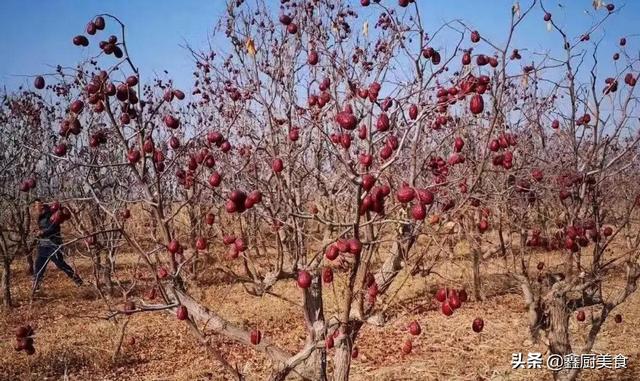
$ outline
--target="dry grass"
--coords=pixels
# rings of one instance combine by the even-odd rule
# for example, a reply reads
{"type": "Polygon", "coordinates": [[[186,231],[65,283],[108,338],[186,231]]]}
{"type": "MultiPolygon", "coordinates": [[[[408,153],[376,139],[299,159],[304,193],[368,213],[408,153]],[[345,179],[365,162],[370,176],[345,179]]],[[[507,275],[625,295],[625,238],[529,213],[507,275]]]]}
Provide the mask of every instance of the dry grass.
{"type": "MultiPolygon", "coordinates": [[[[118,324],[99,318],[105,315],[105,304],[90,287],[78,289],[55,268],[49,267],[43,296],[30,303],[27,297],[31,279],[16,264],[14,295],[18,305],[11,312],[0,315],[2,338],[0,346],[0,380],[58,380],[68,376],[68,380],[216,380],[225,379],[215,361],[209,357],[187,330],[185,324],[164,313],[137,314],[130,318],[121,355],[116,361],[112,358],[123,320],[118,324]],[[36,355],[29,357],[13,350],[13,329],[26,321],[36,327],[36,355]],[[135,338],[135,344],[128,343],[131,337],[135,338]]],[[[543,352],[543,347],[530,342],[520,294],[498,274],[503,263],[499,260],[484,262],[483,268],[486,302],[467,302],[449,318],[441,314],[432,297],[434,290],[444,283],[456,286],[468,284],[470,263],[460,254],[456,261],[437,269],[438,275],[415,279],[398,293],[397,299],[405,302],[390,305],[391,322],[384,328],[364,327],[357,344],[361,353],[352,366],[352,380],[551,380],[550,373],[539,370],[512,370],[509,363],[513,352],[543,352]],[[414,342],[414,352],[407,356],[402,355],[400,349],[408,334],[405,327],[414,318],[422,324],[423,332],[414,342]],[[485,330],[480,336],[470,330],[471,321],[479,315],[485,319],[485,330]]],[[[272,296],[258,298],[247,295],[238,284],[220,281],[216,274],[207,274],[202,282],[206,287],[193,288],[192,292],[214,310],[236,323],[260,328],[265,335],[292,351],[301,347],[304,337],[300,309],[291,302],[272,296]]],[[[622,325],[608,320],[596,344],[596,350],[613,354],[622,353],[629,357],[630,368],[625,371],[588,371],[581,375],[581,380],[640,380],[640,293],[636,293],[618,312],[625,316],[622,325]]],[[[264,379],[270,364],[265,357],[248,348],[218,338],[214,341],[228,359],[253,379],[264,379]]],[[[274,291],[298,304],[300,296],[292,282],[278,286],[274,291]]],[[[339,276],[336,286],[325,289],[328,314],[336,309],[335,298],[341,291],[339,276]]],[[[90,262],[79,258],[75,264],[87,278],[90,273],[90,262]]],[[[589,326],[571,319],[571,329],[575,332],[585,333],[589,326]]],[[[539,254],[540,258],[552,266],[554,254],[539,254]]],[[[122,299],[114,298],[113,303],[120,303],[122,299]]]]}

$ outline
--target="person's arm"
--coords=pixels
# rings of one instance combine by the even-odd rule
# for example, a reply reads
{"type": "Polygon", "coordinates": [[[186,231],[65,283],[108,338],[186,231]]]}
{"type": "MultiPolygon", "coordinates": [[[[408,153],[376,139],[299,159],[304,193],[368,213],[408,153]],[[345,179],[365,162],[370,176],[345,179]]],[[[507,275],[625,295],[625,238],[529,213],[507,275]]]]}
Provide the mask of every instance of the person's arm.
{"type": "Polygon", "coordinates": [[[45,238],[50,236],[58,232],[60,227],[56,224],[55,224],[50,221],[50,215],[51,217],[50,213],[49,215],[46,219],[46,226],[40,228],[40,232],[39,237],[41,238],[45,238]]]}

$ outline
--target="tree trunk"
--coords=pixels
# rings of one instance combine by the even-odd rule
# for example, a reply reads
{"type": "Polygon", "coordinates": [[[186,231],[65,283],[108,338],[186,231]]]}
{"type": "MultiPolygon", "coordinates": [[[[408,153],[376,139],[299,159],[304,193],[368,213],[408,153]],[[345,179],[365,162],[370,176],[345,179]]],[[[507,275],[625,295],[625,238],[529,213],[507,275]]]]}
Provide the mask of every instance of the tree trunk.
{"type": "Polygon", "coordinates": [[[333,381],[349,381],[349,375],[350,369],[352,350],[352,343],[350,339],[346,338],[341,344],[336,347],[334,358],[334,374],[333,381]]]}
{"type": "Polygon", "coordinates": [[[474,246],[473,251],[473,271],[474,293],[474,297],[476,301],[483,300],[482,295],[481,286],[480,267],[481,251],[478,246],[474,246]]]}
{"type": "Polygon", "coordinates": [[[3,303],[4,307],[12,307],[11,288],[10,290],[11,282],[11,274],[10,261],[7,255],[3,255],[3,266],[2,281],[3,303]]]}
{"type": "MultiPolygon", "coordinates": [[[[571,347],[569,339],[569,313],[566,306],[566,297],[563,295],[555,295],[550,301],[548,306],[549,316],[549,348],[552,354],[563,356],[571,353],[571,347]]],[[[564,371],[554,372],[554,380],[565,381],[569,379],[569,373],[564,371]]]]}
{"type": "MultiPolygon", "coordinates": [[[[304,317],[307,328],[307,336],[305,346],[314,346],[318,340],[323,338],[326,331],[323,308],[322,289],[320,277],[315,277],[312,283],[312,286],[304,290],[304,317]]],[[[326,359],[326,348],[319,350],[313,350],[305,362],[306,368],[313,369],[312,379],[322,381],[326,380],[326,361],[321,361],[323,357],[326,359]]]]}
{"type": "Polygon", "coordinates": [[[28,250],[25,254],[27,266],[26,269],[27,275],[33,275],[34,271],[34,265],[33,256],[31,250],[28,250]]]}
{"type": "MultiPolygon", "coordinates": [[[[189,231],[190,242],[192,245],[196,242],[198,230],[198,220],[195,209],[194,211],[195,206],[191,206],[187,208],[190,228],[189,231]]],[[[191,268],[192,275],[194,282],[198,277],[198,272],[199,252],[196,248],[194,251],[194,257],[192,261],[191,268]]]]}
{"type": "Polygon", "coordinates": [[[112,272],[115,268],[114,257],[116,249],[112,248],[108,252],[107,257],[107,261],[103,267],[102,280],[106,287],[109,295],[113,295],[114,287],[113,282],[111,276],[112,272]]]}
{"type": "Polygon", "coordinates": [[[101,289],[102,282],[101,281],[102,274],[104,270],[103,269],[102,261],[101,260],[100,249],[92,249],[95,253],[94,258],[95,256],[94,269],[94,276],[96,283],[96,287],[97,289],[101,289]]]}
{"type": "Polygon", "coordinates": [[[500,250],[502,258],[503,258],[505,269],[508,269],[508,258],[504,237],[503,227],[502,222],[502,218],[500,218],[499,222],[498,235],[500,243],[500,250]]]}

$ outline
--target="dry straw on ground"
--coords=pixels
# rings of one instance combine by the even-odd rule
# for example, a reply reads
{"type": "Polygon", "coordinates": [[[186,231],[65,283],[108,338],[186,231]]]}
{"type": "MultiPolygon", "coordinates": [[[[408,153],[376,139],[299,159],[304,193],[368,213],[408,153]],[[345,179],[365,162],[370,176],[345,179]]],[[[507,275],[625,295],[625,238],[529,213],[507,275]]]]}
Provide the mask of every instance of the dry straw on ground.
{"type": "MultiPolygon", "coordinates": [[[[1,314],[0,380],[106,380],[225,380],[216,363],[189,333],[185,324],[165,313],[147,313],[132,316],[126,330],[122,354],[114,361],[112,357],[121,326],[102,319],[105,314],[104,304],[90,287],[78,289],[53,266],[47,274],[44,296],[30,303],[27,298],[31,279],[23,272],[22,263],[13,263],[16,276],[14,291],[18,305],[12,312],[1,314]],[[13,350],[13,331],[20,323],[29,322],[36,327],[36,355],[29,357],[13,350]]],[[[483,263],[485,302],[467,302],[449,318],[442,315],[433,299],[434,290],[442,284],[466,285],[470,264],[464,259],[458,259],[430,276],[415,280],[398,294],[397,299],[405,302],[389,306],[388,312],[393,320],[384,328],[366,327],[357,342],[360,354],[353,364],[351,380],[551,380],[550,372],[538,370],[512,370],[509,363],[513,352],[542,352],[544,347],[530,342],[520,294],[500,273],[501,259],[483,263]],[[413,339],[414,349],[410,355],[402,355],[400,348],[409,335],[405,326],[415,318],[422,325],[422,335],[413,339]],[[484,317],[485,331],[479,335],[471,331],[471,321],[478,316],[484,317]]],[[[192,290],[206,304],[234,322],[256,327],[279,344],[293,350],[301,346],[304,339],[302,316],[298,316],[299,309],[289,301],[271,296],[256,298],[243,293],[240,285],[226,281],[218,274],[209,272],[200,281],[201,286],[192,290]]],[[[629,356],[629,369],[625,371],[587,371],[580,376],[580,380],[640,380],[640,294],[636,293],[618,312],[624,315],[624,322],[619,325],[608,319],[593,351],[629,356]]],[[[213,343],[251,379],[265,379],[268,359],[256,352],[213,335],[213,343]]],[[[293,302],[299,302],[299,292],[292,282],[277,286],[274,292],[285,296],[293,302]]],[[[325,288],[328,311],[335,309],[335,297],[341,289],[339,276],[334,287],[325,288]]],[[[89,278],[90,262],[77,256],[72,262],[89,278]]],[[[588,329],[588,325],[571,318],[571,330],[583,332],[588,329]]],[[[552,265],[554,254],[540,254],[540,258],[552,265]]],[[[113,303],[121,303],[121,298],[114,298],[113,303]]]]}

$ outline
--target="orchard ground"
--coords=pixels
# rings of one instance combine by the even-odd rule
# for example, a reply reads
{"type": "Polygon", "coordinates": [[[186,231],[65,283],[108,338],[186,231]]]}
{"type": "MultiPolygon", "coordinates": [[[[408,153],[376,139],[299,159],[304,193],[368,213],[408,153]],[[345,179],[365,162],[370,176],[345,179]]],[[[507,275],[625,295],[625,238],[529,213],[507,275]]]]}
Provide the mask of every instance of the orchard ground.
{"type": "MultiPolygon", "coordinates": [[[[544,370],[511,370],[511,353],[544,352],[544,346],[530,342],[526,315],[519,290],[500,274],[504,259],[496,258],[484,261],[482,266],[484,301],[474,301],[470,287],[471,262],[457,249],[458,257],[446,265],[438,266],[431,275],[406,284],[389,305],[387,313],[392,322],[383,328],[366,326],[358,339],[359,357],[352,363],[351,380],[551,380],[551,373],[544,370]],[[434,297],[436,289],[444,285],[455,287],[466,286],[471,299],[449,317],[443,316],[434,297]],[[415,319],[422,325],[422,335],[412,338],[405,327],[415,319]],[[485,319],[485,329],[480,335],[472,332],[471,323],[476,316],[485,319]],[[401,348],[406,339],[413,339],[413,353],[403,356],[401,348]]],[[[72,380],[224,380],[216,362],[188,331],[187,325],[171,314],[161,312],[134,314],[127,325],[120,354],[114,361],[113,356],[125,317],[117,323],[103,319],[107,315],[104,302],[92,286],[78,288],[61,272],[51,265],[48,271],[43,295],[29,303],[30,277],[24,271],[25,263],[21,260],[13,262],[15,282],[13,289],[17,306],[10,313],[1,315],[0,380],[72,380]],[[34,325],[36,354],[29,356],[13,350],[14,329],[25,322],[34,325]]],[[[305,335],[299,314],[300,292],[293,280],[277,286],[273,292],[287,297],[289,301],[273,296],[253,297],[243,292],[241,285],[228,280],[220,273],[204,271],[202,277],[191,290],[205,304],[233,322],[260,329],[265,337],[290,350],[302,347],[305,335]]],[[[629,369],[616,371],[600,370],[582,372],[579,380],[640,380],[640,294],[634,293],[629,301],[613,312],[623,314],[623,322],[617,325],[610,316],[598,338],[593,353],[623,354],[629,358],[629,369]]],[[[250,379],[266,379],[269,364],[262,354],[214,335],[211,341],[250,379]]],[[[327,298],[326,310],[335,310],[335,298],[342,291],[341,278],[337,276],[333,286],[323,288],[327,298]]],[[[68,258],[87,280],[91,279],[92,265],[88,259],[76,256],[68,258]]],[[[545,270],[554,265],[561,253],[538,253],[535,259],[545,261],[545,270]]],[[[585,322],[579,323],[571,316],[570,330],[586,332],[590,315],[587,309],[585,322]]],[[[133,256],[120,258],[119,271],[130,271],[135,260],[133,256]]],[[[115,307],[122,304],[122,298],[114,297],[111,301],[115,307]]]]}

